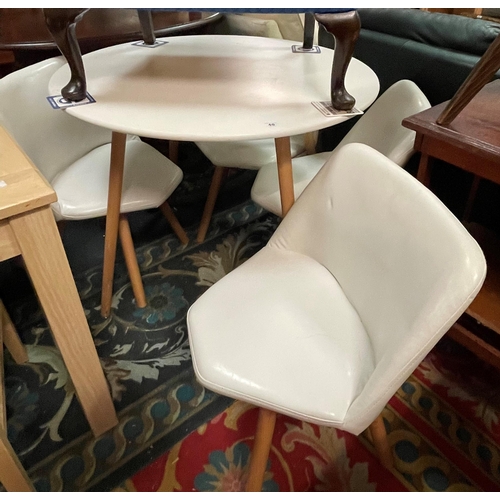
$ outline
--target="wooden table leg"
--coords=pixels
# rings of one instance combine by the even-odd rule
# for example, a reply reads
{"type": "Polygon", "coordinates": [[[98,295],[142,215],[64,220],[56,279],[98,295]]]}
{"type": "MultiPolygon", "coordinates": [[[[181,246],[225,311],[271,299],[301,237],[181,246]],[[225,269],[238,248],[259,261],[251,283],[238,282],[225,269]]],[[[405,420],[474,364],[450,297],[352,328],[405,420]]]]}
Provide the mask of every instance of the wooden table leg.
{"type": "Polygon", "coordinates": [[[276,138],[275,143],[277,158],[277,164],[282,210],[282,218],[286,215],[292,206],[295,200],[294,195],[293,175],[290,142],[290,137],[284,137],[282,138],[276,138]]]}
{"type": "Polygon", "coordinates": [[[123,182],[126,139],[126,134],[113,132],[112,139],[109,181],[105,237],[101,305],[101,314],[104,318],[109,316],[111,309],[113,286],[113,282],[120,214],[121,199],[123,182]]]}
{"type": "Polygon", "coordinates": [[[425,187],[430,187],[430,180],[431,170],[434,159],[426,153],[422,152],[417,173],[417,178],[425,187]]]}
{"type": "Polygon", "coordinates": [[[70,268],[51,209],[47,206],[15,217],[11,217],[9,221],[19,246],[35,290],[52,332],[55,343],[59,349],[72,381],[78,398],[94,434],[98,436],[117,424],[117,417],[108,386],[103,372],[70,268]]]}

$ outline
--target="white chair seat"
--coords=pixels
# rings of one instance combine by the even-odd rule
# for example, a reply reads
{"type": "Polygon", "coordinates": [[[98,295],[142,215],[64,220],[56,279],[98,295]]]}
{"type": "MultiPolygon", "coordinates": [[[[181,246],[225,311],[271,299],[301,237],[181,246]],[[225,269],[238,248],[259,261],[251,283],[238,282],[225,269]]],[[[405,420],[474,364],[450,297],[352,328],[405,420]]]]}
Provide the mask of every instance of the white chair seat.
{"type": "Polygon", "coordinates": [[[351,403],[358,395],[373,371],[375,362],[369,337],[357,313],[344,294],[334,276],[324,267],[308,256],[289,251],[267,247],[210,288],[210,293],[198,299],[188,312],[188,326],[193,362],[196,374],[202,384],[216,392],[307,421],[319,424],[340,426],[351,403]]]}
{"type": "MultiPolygon", "coordinates": [[[[70,165],[56,176],[51,183],[58,197],[58,201],[51,206],[57,219],[70,219],[74,220],[105,216],[107,211],[107,206],[110,162],[111,144],[105,144],[94,149],[70,165]]],[[[181,169],[151,146],[139,140],[128,140],[126,146],[125,164],[121,208],[121,213],[125,213],[159,207],[164,202],[181,182],[183,174],[181,169]]]]}
{"type": "MultiPolygon", "coordinates": [[[[404,166],[412,154],[415,136],[415,132],[400,125],[403,119],[430,107],[430,103],[416,84],[408,80],[400,80],[385,91],[359,120],[336,147],[338,149],[350,143],[360,143],[365,144],[375,149],[400,166],[404,166]]],[[[271,164],[262,166],[255,180],[252,190],[252,200],[278,216],[282,214],[277,173],[272,171],[274,166],[271,164]]],[[[332,152],[326,154],[322,153],[298,160],[292,162],[293,166],[294,188],[296,199],[321,168],[332,152]]]]}
{"type": "MultiPolygon", "coordinates": [[[[251,198],[265,209],[280,217],[282,213],[279,184],[278,171],[275,163],[270,163],[260,168],[251,190],[251,198]]],[[[306,187],[322,167],[333,152],[324,152],[292,159],[292,165],[294,184],[294,191],[295,199],[297,199],[306,187]]]]}
{"type": "MultiPolygon", "coordinates": [[[[196,142],[196,144],[204,154],[214,165],[219,167],[238,168],[255,170],[270,162],[276,162],[276,158],[275,143],[273,139],[263,139],[259,140],[240,141],[217,143],[219,142],[196,142]]],[[[291,156],[294,157],[305,151],[305,143],[303,135],[290,137],[291,156]]]]}

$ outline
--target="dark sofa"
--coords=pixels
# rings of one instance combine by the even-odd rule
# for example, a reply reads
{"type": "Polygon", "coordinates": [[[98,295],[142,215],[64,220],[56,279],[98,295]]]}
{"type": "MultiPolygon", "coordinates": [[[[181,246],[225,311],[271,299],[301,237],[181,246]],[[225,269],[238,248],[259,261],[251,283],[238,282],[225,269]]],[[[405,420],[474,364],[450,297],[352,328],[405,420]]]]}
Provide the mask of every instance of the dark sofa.
{"type": "MultiPolygon", "coordinates": [[[[372,68],[380,79],[381,93],[398,80],[409,79],[415,82],[427,96],[433,106],[451,98],[482,55],[500,32],[500,23],[450,14],[444,14],[406,8],[374,9],[359,9],[361,32],[355,48],[354,56],[372,68]]],[[[458,217],[462,213],[472,180],[472,175],[440,161],[440,167],[433,170],[432,189],[458,217]]],[[[473,219],[500,233],[500,186],[482,180],[472,215],[473,219]]],[[[326,151],[334,148],[356,121],[350,120],[344,124],[319,132],[318,151],[326,151]]],[[[319,45],[333,48],[333,40],[329,34],[320,30],[319,45]]],[[[419,159],[416,153],[406,168],[415,174],[419,159]]],[[[494,76],[500,79],[500,71],[494,76]]]]}

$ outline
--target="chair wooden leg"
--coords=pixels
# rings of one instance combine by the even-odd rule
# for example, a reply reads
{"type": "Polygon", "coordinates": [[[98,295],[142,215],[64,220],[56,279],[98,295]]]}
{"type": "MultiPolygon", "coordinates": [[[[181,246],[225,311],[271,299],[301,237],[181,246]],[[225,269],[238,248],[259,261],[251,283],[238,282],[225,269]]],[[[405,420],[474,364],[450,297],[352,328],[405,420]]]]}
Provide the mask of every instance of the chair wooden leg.
{"type": "Polygon", "coordinates": [[[246,488],[246,492],[260,492],[262,489],[263,481],[275,426],[276,416],[276,412],[261,408],[259,414],[254,444],[251,455],[249,473],[246,488]]]}
{"type": "Polygon", "coordinates": [[[179,143],[178,141],[170,140],[169,141],[168,145],[169,147],[168,152],[168,156],[171,161],[176,164],[178,163],[178,159],[179,143]]]}
{"type": "Polygon", "coordinates": [[[17,364],[22,364],[28,362],[28,356],[25,347],[22,343],[14,326],[2,302],[0,300],[0,331],[2,335],[3,342],[17,364]]]}
{"type": "Polygon", "coordinates": [[[137,306],[140,308],[146,307],[147,303],[139,267],[129,225],[128,220],[125,214],[120,214],[119,223],[119,230],[120,240],[133,290],[137,306]]]}
{"type": "Polygon", "coordinates": [[[20,491],[18,492],[34,491],[33,487],[23,467],[15,453],[7,437],[6,430],[7,426],[6,405],[4,383],[3,343],[9,335],[9,329],[13,330],[17,338],[17,335],[1,301],[0,302],[0,481],[7,491],[20,491]]]}
{"type": "Polygon", "coordinates": [[[169,201],[165,201],[160,207],[160,209],[172,228],[175,233],[183,245],[188,244],[189,239],[186,233],[179,222],[168,202],[169,201]]]}
{"type": "Polygon", "coordinates": [[[215,166],[214,172],[208,194],[197,235],[197,240],[200,244],[204,241],[209,225],[219,191],[225,171],[225,167],[221,167],[215,166]]]}
{"type": "Polygon", "coordinates": [[[121,200],[123,182],[126,139],[126,134],[112,132],[112,140],[108,195],[108,203],[106,221],[104,252],[101,305],[101,315],[106,318],[110,315],[113,291],[113,281],[117,242],[121,200]]]}
{"type": "Polygon", "coordinates": [[[20,462],[8,440],[4,431],[0,431],[0,481],[8,492],[31,492],[35,490],[25,470],[20,462]]]}
{"type": "Polygon", "coordinates": [[[391,469],[393,466],[393,459],[390,447],[387,439],[387,435],[382,415],[380,415],[369,427],[373,443],[378,455],[381,462],[387,469],[391,469]]]}
{"type": "Polygon", "coordinates": [[[277,164],[279,184],[281,204],[282,208],[282,218],[286,215],[294,203],[295,199],[294,193],[293,174],[290,141],[289,137],[275,138],[275,146],[277,158],[277,164]]]}

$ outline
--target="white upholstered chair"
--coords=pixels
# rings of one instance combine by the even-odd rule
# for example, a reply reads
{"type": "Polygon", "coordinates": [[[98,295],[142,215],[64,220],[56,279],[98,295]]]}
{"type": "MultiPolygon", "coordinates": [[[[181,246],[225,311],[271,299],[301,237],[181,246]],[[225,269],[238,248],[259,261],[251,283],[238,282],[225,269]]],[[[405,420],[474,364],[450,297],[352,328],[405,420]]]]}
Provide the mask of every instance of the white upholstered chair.
{"type": "Polygon", "coordinates": [[[250,468],[247,491],[260,490],[272,437],[276,412],[316,424],[334,427],[357,435],[369,427],[384,464],[391,464],[391,453],[380,414],[389,400],[426,355],[465,310],[481,288],[486,272],[486,263],[479,245],[440,200],[406,171],[369,146],[354,143],[344,146],[335,152],[293,206],[265,247],[202,294],[188,311],[188,329],[195,373],[202,385],[218,393],[254,404],[261,408],[250,468]]]}
{"type": "MultiPolygon", "coordinates": [[[[53,110],[47,100],[49,79],[65,62],[62,56],[48,59],[14,72],[0,79],[0,122],[9,132],[52,186],[59,200],[51,206],[57,221],[87,219],[106,215],[109,179],[111,144],[111,131],[85,122],[71,116],[62,110],[53,110]]],[[[182,170],[158,151],[135,136],[127,137],[119,230],[122,246],[138,305],[145,305],[142,284],[126,213],[159,207],[183,244],[189,240],[166,200],[180,183],[183,176],[182,170]]]]}
{"type": "MultiPolygon", "coordinates": [[[[210,222],[219,191],[225,175],[229,168],[236,168],[256,170],[267,164],[272,164],[277,171],[276,163],[277,159],[274,139],[261,139],[259,140],[219,142],[199,142],[195,143],[214,166],[214,171],[212,179],[197,235],[197,242],[203,242],[205,238],[210,222]]],[[[290,145],[292,158],[306,151],[306,139],[304,135],[290,137],[290,145]]]]}
{"type": "MultiPolygon", "coordinates": [[[[366,144],[380,152],[399,165],[404,167],[413,152],[413,145],[415,137],[415,132],[402,126],[401,123],[404,118],[429,108],[430,104],[427,98],[414,82],[407,80],[400,80],[394,84],[381,95],[346,135],[336,148],[355,142],[366,144]]],[[[271,163],[260,168],[251,190],[251,199],[267,210],[281,217],[281,205],[277,170],[276,165],[271,163]]],[[[324,152],[293,159],[292,164],[294,180],[294,194],[297,199],[304,189],[325,163],[332,153],[324,152]]]]}

